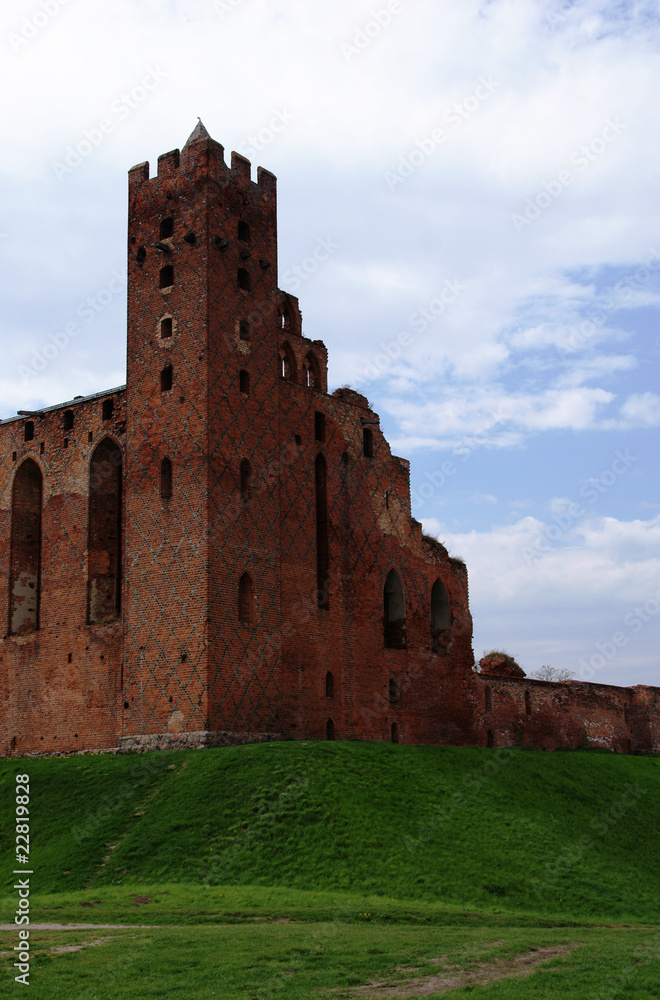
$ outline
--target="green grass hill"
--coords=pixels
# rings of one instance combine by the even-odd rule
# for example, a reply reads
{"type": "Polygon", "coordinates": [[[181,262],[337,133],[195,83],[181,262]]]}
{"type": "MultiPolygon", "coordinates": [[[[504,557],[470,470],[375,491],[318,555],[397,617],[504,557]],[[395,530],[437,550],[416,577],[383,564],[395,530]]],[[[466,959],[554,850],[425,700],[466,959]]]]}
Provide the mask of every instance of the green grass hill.
{"type": "Polygon", "coordinates": [[[13,804],[15,774],[30,775],[31,860],[34,892],[77,892],[114,886],[139,895],[139,886],[181,883],[214,886],[284,887],[294,890],[337,891],[501,912],[655,922],[660,919],[660,760],[653,758],[579,752],[543,752],[331,742],[284,742],[214,750],[158,752],[142,755],[4,759],[0,763],[0,793],[5,817],[2,844],[5,891],[11,892],[14,853],[13,804]]]}

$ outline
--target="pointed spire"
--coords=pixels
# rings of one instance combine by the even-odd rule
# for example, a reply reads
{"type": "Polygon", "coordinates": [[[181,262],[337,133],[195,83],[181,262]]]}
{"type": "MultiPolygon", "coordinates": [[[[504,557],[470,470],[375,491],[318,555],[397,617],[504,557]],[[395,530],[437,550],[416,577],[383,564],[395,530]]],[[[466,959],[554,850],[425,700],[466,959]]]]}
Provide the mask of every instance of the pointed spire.
{"type": "Polygon", "coordinates": [[[191,143],[201,139],[210,139],[211,137],[199,117],[198,122],[193,131],[186,142],[186,146],[191,143]]]}

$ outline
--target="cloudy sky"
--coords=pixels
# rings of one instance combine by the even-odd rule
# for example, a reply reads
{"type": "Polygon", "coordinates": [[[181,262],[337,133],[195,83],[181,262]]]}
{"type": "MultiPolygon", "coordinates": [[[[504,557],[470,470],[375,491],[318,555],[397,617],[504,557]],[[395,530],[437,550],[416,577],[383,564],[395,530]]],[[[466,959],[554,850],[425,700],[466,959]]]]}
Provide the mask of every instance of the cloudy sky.
{"type": "Polygon", "coordinates": [[[280,286],[300,296],[306,335],[324,340],[330,349],[330,388],[349,383],[369,395],[395,452],[410,459],[414,514],[469,565],[477,658],[490,648],[506,648],[529,673],[545,663],[606,684],[660,683],[659,311],[660,276],[658,3],[541,0],[336,0],[330,4],[282,0],[7,0],[0,11],[3,85],[0,227],[1,342],[0,417],[124,383],[126,169],[184,143],[199,115],[215,139],[275,172],[279,181],[280,286]],[[332,250],[320,267],[312,256],[321,243],[332,250]]]}

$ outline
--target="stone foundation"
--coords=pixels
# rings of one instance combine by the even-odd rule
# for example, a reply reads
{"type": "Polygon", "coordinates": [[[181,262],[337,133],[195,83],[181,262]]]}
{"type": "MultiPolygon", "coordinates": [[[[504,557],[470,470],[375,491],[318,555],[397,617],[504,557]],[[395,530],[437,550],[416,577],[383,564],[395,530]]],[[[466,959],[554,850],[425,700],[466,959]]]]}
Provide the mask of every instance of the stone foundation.
{"type": "Polygon", "coordinates": [[[258,734],[212,731],[189,732],[139,735],[119,738],[118,753],[144,753],[159,750],[188,749],[199,749],[213,747],[234,746],[269,742],[281,740],[281,734],[258,734]]]}

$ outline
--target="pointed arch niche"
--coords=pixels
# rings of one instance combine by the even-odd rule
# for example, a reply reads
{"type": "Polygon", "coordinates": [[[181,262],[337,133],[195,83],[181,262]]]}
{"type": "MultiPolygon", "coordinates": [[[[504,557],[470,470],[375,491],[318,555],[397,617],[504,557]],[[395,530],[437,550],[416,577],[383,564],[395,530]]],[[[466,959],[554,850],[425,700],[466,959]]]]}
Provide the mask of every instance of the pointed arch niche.
{"type": "Polygon", "coordinates": [[[431,631],[431,646],[432,652],[437,654],[446,653],[451,640],[450,626],[451,622],[449,601],[447,591],[442,580],[437,579],[433,585],[431,592],[430,627],[431,631]]]}
{"type": "Polygon", "coordinates": [[[13,485],[11,507],[11,539],[9,617],[9,634],[16,635],[28,634],[39,628],[41,578],[41,546],[43,477],[38,465],[33,459],[26,459],[18,469],[13,485]]]}
{"type": "Polygon", "coordinates": [[[122,456],[119,446],[111,438],[105,438],[97,446],[93,453],[90,466],[89,514],[88,531],[88,620],[90,624],[106,622],[117,619],[121,613],[122,531],[122,456]]]}
{"type": "Polygon", "coordinates": [[[400,578],[395,569],[391,569],[386,579],[384,587],[384,644],[386,648],[406,648],[406,618],[404,594],[400,578]]]}

